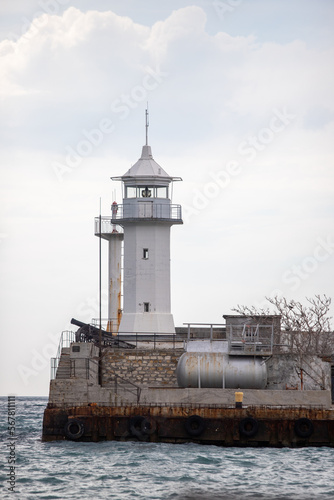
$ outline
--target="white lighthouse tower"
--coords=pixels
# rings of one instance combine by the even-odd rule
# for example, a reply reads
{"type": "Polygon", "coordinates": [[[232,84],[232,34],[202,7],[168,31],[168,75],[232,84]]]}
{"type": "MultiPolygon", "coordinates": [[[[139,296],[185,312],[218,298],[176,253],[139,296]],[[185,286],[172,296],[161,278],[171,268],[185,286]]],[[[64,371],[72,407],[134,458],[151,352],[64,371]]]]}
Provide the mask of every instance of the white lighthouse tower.
{"type": "MultiPolygon", "coordinates": [[[[123,226],[124,232],[124,247],[123,308],[118,333],[175,333],[174,321],[171,311],[170,271],[170,229],[173,224],[182,224],[181,206],[171,204],[171,186],[173,181],[182,180],[178,177],[171,177],[165,171],[153,158],[151,148],[148,144],[148,113],[146,109],[146,143],[143,147],[141,157],[122,177],[111,177],[115,181],[121,181],[123,189],[123,204],[113,208],[110,224],[123,226]]],[[[109,262],[113,262],[110,255],[109,262]]]]}

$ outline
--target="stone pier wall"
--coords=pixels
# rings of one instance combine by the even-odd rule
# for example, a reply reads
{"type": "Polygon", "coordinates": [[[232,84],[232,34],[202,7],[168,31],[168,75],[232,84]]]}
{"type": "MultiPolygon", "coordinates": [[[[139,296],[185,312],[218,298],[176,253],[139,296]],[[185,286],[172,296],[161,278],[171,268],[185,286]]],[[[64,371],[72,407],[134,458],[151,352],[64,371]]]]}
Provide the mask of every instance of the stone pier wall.
{"type": "Polygon", "coordinates": [[[103,359],[103,385],[113,382],[115,374],[135,384],[142,386],[154,386],[177,387],[176,370],[179,357],[183,354],[184,350],[182,349],[173,350],[169,349],[157,349],[153,350],[143,349],[130,350],[114,349],[105,349],[103,359]]]}
{"type": "MultiPolygon", "coordinates": [[[[179,358],[184,353],[184,349],[142,349],[128,350],[105,348],[103,359],[103,385],[107,385],[114,380],[114,374],[142,387],[178,387],[176,376],[176,369],[179,358]]],[[[267,366],[268,380],[266,390],[302,389],[307,390],[322,390],[331,388],[331,370],[330,363],[326,362],[315,356],[306,356],[301,360],[290,354],[274,355],[266,362],[267,366]],[[299,373],[302,367],[302,375],[299,373]]]]}

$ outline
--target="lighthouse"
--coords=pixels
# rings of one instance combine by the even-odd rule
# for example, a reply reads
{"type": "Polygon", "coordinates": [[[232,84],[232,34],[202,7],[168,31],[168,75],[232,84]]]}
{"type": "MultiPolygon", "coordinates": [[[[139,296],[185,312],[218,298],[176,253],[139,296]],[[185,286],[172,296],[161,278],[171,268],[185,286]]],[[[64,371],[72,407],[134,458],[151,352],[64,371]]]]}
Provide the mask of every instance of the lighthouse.
{"type": "MultiPolygon", "coordinates": [[[[122,181],[123,204],[112,204],[112,214],[109,218],[109,228],[114,228],[107,236],[104,229],[103,237],[109,240],[109,283],[112,276],[118,275],[112,264],[119,265],[119,258],[111,256],[110,252],[116,252],[119,256],[119,246],[123,243],[123,309],[117,326],[119,334],[134,333],[154,333],[175,334],[174,322],[171,310],[170,262],[170,227],[175,224],[182,224],[181,206],[172,204],[172,182],[182,180],[180,177],[171,177],[153,158],[151,148],[148,144],[148,113],[146,109],[146,141],[139,159],[123,176],[110,178],[114,181],[122,181]],[[117,236],[115,227],[122,226],[123,236],[117,236]]],[[[119,296],[119,288],[108,296],[110,302],[119,296]]],[[[115,315],[118,308],[109,303],[109,311],[115,315]]],[[[103,224],[105,228],[107,218],[103,217],[103,224]]]]}

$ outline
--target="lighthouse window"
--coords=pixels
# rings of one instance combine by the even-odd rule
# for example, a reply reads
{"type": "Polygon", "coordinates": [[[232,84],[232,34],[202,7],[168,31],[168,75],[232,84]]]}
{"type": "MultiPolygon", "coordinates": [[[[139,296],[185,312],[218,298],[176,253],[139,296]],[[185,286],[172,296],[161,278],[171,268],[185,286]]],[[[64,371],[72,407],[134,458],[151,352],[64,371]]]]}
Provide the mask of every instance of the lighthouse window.
{"type": "Polygon", "coordinates": [[[149,312],[149,303],[148,302],[144,302],[144,312],[149,312]]]}
{"type": "Polygon", "coordinates": [[[127,186],[126,189],[126,198],[136,198],[136,187],[131,186],[127,186]]]}
{"type": "Polygon", "coordinates": [[[168,198],[168,187],[166,186],[157,186],[156,189],[156,197],[159,198],[168,198]]]}
{"type": "Polygon", "coordinates": [[[126,186],[126,190],[125,195],[126,198],[164,198],[164,199],[168,198],[168,186],[126,186]]]}
{"type": "Polygon", "coordinates": [[[143,248],[143,259],[147,260],[149,257],[149,252],[148,248],[143,248]]]}

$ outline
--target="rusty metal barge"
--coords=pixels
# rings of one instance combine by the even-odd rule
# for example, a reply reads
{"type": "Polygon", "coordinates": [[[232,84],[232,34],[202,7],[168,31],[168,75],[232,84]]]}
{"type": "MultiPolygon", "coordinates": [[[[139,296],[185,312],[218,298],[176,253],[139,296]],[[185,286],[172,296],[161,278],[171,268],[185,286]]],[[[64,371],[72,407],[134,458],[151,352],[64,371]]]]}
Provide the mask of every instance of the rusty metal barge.
{"type": "Polygon", "coordinates": [[[175,443],[193,442],[226,446],[334,446],[334,410],[332,406],[332,376],[331,359],[312,355],[301,355],[292,351],[281,328],[279,316],[256,316],[226,315],[222,324],[187,324],[175,329],[171,308],[170,287],[170,232],[172,225],[182,225],[182,207],[171,203],[171,185],[182,178],[169,176],[153,158],[148,141],[148,116],[146,111],[146,141],[140,158],[123,176],[111,178],[122,183],[123,204],[112,203],[110,215],[95,218],[95,235],[108,243],[108,277],[109,303],[105,321],[101,316],[88,324],[72,319],[78,330],[62,332],[57,356],[52,360],[49,401],[44,415],[42,440],[48,441],[69,439],[73,441],[128,440],[175,443]]]}

